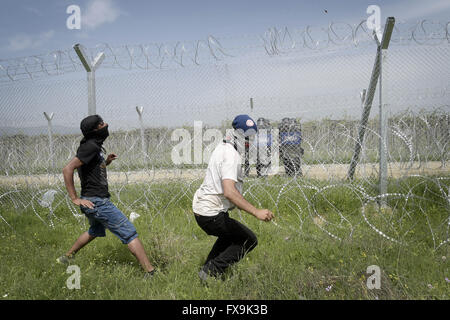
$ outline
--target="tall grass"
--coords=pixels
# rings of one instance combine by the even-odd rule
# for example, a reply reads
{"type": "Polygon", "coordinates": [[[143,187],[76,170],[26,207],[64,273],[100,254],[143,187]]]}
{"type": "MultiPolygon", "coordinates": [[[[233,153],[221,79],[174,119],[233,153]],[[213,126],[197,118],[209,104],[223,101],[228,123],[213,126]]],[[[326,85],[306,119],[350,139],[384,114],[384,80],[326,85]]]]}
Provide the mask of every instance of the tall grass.
{"type": "MultiPolygon", "coordinates": [[[[258,237],[259,245],[240,262],[229,269],[224,280],[209,279],[207,286],[200,284],[197,274],[215,240],[203,232],[197,225],[191,211],[192,192],[199,186],[195,182],[187,192],[183,184],[152,185],[153,194],[145,193],[149,186],[132,185],[121,188],[120,202],[115,191],[112,201],[127,214],[132,210],[141,214],[135,225],[151,261],[160,271],[153,279],[143,280],[143,272],[135,259],[124,245],[108,231],[106,238],[96,239],[78,253],[73,263],[81,268],[81,289],[67,289],[66,282],[71,274],[66,273],[66,267],[56,263],[55,259],[68,250],[76,238],[89,227],[86,220],[78,221],[65,206],[59,206],[54,213],[58,217],[55,228],[51,228],[38,218],[31,207],[14,208],[13,202],[4,198],[0,204],[1,214],[10,226],[0,222],[0,299],[247,299],[449,299],[448,267],[449,249],[448,243],[435,251],[427,226],[427,221],[420,207],[428,210],[429,223],[440,222],[448,216],[448,206],[437,194],[436,186],[432,182],[422,183],[416,188],[414,178],[407,181],[391,181],[390,192],[399,191],[399,186],[410,185],[414,194],[422,196],[415,203],[394,202],[390,204],[394,212],[408,206],[410,218],[401,216],[403,221],[396,224],[398,236],[407,243],[397,244],[375,233],[361,218],[361,203],[352,191],[344,186],[332,188],[325,193],[316,194],[310,189],[289,188],[274,208],[277,188],[269,183],[260,185],[270,196],[257,198],[247,189],[246,196],[254,203],[273,210],[276,214],[275,223],[260,222],[246,213],[235,210],[230,214],[251,228],[258,237]],[[376,265],[381,268],[381,288],[369,290],[367,286],[367,266],[376,265]],[[332,238],[319,227],[320,223],[308,208],[312,208],[328,222],[327,230],[342,237],[341,241],[332,238]],[[341,221],[340,211],[348,221],[341,221]],[[173,195],[181,192],[174,202],[173,195]]],[[[382,227],[386,217],[376,217],[376,212],[369,213],[372,223],[382,227]]],[[[38,213],[44,218],[49,210],[41,208],[38,213]]],[[[317,187],[327,186],[322,182],[314,182],[317,187]]]]}

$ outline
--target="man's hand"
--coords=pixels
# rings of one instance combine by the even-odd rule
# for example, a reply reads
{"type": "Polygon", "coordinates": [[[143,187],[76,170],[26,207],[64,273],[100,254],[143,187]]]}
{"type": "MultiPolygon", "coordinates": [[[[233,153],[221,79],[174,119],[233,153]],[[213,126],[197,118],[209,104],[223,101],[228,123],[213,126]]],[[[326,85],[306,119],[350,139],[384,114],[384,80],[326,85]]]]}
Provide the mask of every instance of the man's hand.
{"type": "Polygon", "coordinates": [[[112,153],[108,155],[106,161],[106,165],[109,165],[112,161],[117,159],[119,157],[116,154],[112,153]]]}
{"type": "Polygon", "coordinates": [[[258,219],[264,221],[270,221],[274,216],[272,212],[267,209],[257,209],[245,199],[235,187],[235,181],[230,179],[223,179],[222,184],[223,188],[225,197],[239,208],[246,211],[254,216],[258,219]]]}
{"type": "Polygon", "coordinates": [[[95,205],[90,201],[85,199],[75,198],[77,199],[72,200],[73,203],[78,206],[83,206],[89,208],[89,209],[93,209],[95,205]]]}
{"type": "Polygon", "coordinates": [[[260,220],[268,222],[269,221],[273,219],[274,217],[273,213],[267,209],[256,209],[255,213],[254,215],[260,220]]]}

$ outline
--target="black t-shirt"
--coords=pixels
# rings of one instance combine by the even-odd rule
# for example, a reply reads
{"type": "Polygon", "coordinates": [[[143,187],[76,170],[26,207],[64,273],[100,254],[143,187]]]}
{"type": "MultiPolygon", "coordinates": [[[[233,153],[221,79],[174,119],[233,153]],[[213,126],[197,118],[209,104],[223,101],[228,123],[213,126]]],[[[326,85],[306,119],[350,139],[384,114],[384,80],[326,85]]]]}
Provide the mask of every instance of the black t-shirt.
{"type": "Polygon", "coordinates": [[[88,140],[88,141],[80,145],[77,151],[76,157],[84,164],[77,169],[81,184],[81,196],[90,197],[98,197],[105,198],[110,197],[108,190],[108,186],[106,170],[106,162],[101,151],[101,146],[97,144],[94,140],[88,140]]]}

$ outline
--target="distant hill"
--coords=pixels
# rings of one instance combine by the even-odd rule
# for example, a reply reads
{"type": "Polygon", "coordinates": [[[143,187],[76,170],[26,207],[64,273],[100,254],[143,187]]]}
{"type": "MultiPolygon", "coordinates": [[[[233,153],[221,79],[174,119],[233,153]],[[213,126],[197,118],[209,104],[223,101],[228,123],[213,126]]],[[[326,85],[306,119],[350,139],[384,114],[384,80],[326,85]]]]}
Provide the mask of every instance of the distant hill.
{"type": "MultiPolygon", "coordinates": [[[[34,135],[48,134],[48,126],[40,126],[38,127],[19,128],[13,127],[0,127],[0,136],[10,136],[20,134],[35,136],[34,135]]],[[[80,128],[67,127],[55,125],[52,130],[54,134],[81,134],[80,128]]]]}

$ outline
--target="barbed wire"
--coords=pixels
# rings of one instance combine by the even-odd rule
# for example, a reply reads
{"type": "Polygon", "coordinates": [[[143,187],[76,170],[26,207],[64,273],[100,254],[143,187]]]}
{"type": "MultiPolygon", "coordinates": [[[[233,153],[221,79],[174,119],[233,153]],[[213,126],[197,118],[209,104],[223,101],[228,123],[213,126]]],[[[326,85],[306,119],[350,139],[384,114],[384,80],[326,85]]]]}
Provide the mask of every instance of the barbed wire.
{"type": "MultiPolygon", "coordinates": [[[[379,195],[376,186],[379,153],[378,142],[380,138],[375,121],[367,126],[356,179],[352,182],[345,179],[349,158],[356,142],[357,123],[353,121],[325,121],[302,124],[302,146],[304,150],[301,161],[301,170],[290,176],[286,162],[281,160],[278,174],[256,177],[254,166],[246,179],[244,196],[260,207],[268,201],[277,218],[275,227],[295,233],[308,232],[307,224],[312,224],[333,239],[343,241],[351,239],[365,225],[382,238],[399,245],[409,245],[422,240],[432,241],[435,251],[449,242],[450,214],[449,182],[448,169],[450,133],[449,129],[450,117],[447,107],[442,110],[416,113],[409,111],[392,116],[389,120],[388,150],[389,166],[394,192],[379,195]],[[347,199],[358,203],[356,213],[343,208],[342,200],[333,195],[337,192],[349,194],[347,199]],[[438,209],[442,216],[440,220],[436,220],[429,211],[430,206],[438,209]],[[298,218],[298,224],[293,224],[285,220],[290,215],[298,218]],[[377,205],[382,199],[389,203],[387,208],[381,208],[377,205]],[[411,231],[424,229],[424,222],[429,230],[415,234],[411,231]],[[420,213],[426,218],[418,223],[420,213]]],[[[135,212],[152,220],[168,216],[173,208],[191,210],[179,201],[191,200],[196,188],[204,177],[205,169],[202,165],[192,166],[174,164],[171,155],[175,141],[171,139],[173,129],[162,128],[146,131],[148,153],[142,150],[138,130],[113,133],[105,147],[118,153],[120,157],[115,165],[117,171],[108,171],[112,193],[128,215],[135,212]],[[134,196],[130,198],[125,188],[139,186],[134,196]],[[173,189],[164,190],[164,184],[173,189]]],[[[30,208],[42,222],[53,228],[64,223],[60,213],[68,210],[80,224],[85,223],[75,206],[70,202],[63,185],[63,179],[60,168],[74,155],[79,142],[79,135],[67,135],[54,138],[55,151],[50,151],[45,135],[26,139],[18,136],[1,137],[0,188],[0,204],[10,203],[18,209],[30,208]],[[31,153],[34,161],[27,161],[31,153]]],[[[0,218],[8,229],[14,229],[14,224],[0,214],[0,218]]],[[[296,153],[292,146],[282,152],[296,153]]],[[[272,142],[280,147],[280,143],[277,138],[272,142]]],[[[250,143],[252,149],[258,148],[255,143],[250,143]]]]}
{"type": "MultiPolygon", "coordinates": [[[[307,26],[301,29],[289,28],[270,28],[262,35],[220,38],[210,35],[206,39],[194,41],[180,41],[172,43],[158,43],[112,46],[106,43],[100,44],[87,50],[92,59],[100,52],[105,52],[105,59],[102,64],[102,68],[130,70],[153,70],[201,65],[210,62],[218,62],[230,58],[241,58],[257,54],[263,54],[271,56],[307,50],[320,50],[347,47],[361,47],[365,44],[374,44],[373,32],[366,27],[366,19],[357,24],[351,24],[343,22],[332,22],[326,27],[307,26]]],[[[0,59],[0,83],[4,83],[55,76],[84,70],[78,57],[72,47],[43,54],[11,59],[0,59]]],[[[394,45],[435,45],[450,44],[450,22],[435,22],[428,20],[423,20],[416,23],[408,23],[396,22],[390,42],[394,45]]]]}
{"type": "MultiPolygon", "coordinates": [[[[191,113],[210,125],[211,116],[224,119],[248,108],[248,97],[256,97],[255,115],[266,118],[275,127],[283,117],[301,118],[302,148],[286,147],[278,158],[281,170],[276,174],[257,177],[258,164],[252,163],[244,194],[252,203],[273,209],[277,219],[273,226],[294,233],[308,233],[312,224],[334,240],[347,241],[361,234],[364,226],[391,243],[413,245],[420,241],[429,241],[436,250],[450,243],[449,151],[450,133],[448,66],[449,23],[433,23],[425,20],[415,24],[396,24],[390,44],[424,46],[424,50],[402,50],[391,54],[384,65],[384,90],[390,109],[425,108],[424,112],[407,111],[392,115],[388,121],[387,143],[389,175],[392,179],[390,193],[379,194],[378,183],[380,148],[379,124],[375,118],[364,125],[365,133],[355,178],[352,182],[345,178],[358,138],[358,122],[349,118],[313,120],[313,110],[329,116],[341,109],[359,115],[361,105],[358,95],[361,84],[367,81],[375,52],[373,38],[364,21],[356,25],[333,23],[324,28],[309,26],[303,29],[272,28],[262,35],[223,38],[209,37],[201,41],[117,46],[103,44],[87,50],[91,59],[103,51],[106,57],[100,68],[125,70],[120,76],[103,77],[99,83],[98,96],[104,109],[99,109],[104,118],[121,124],[120,130],[113,132],[104,147],[121,155],[108,174],[112,193],[127,215],[137,213],[149,220],[169,216],[174,208],[185,213],[190,224],[192,196],[204,177],[206,164],[176,164],[171,157],[176,143],[171,137],[178,118],[188,124],[191,113]],[[285,69],[267,61],[297,52],[308,59],[293,59],[285,69]],[[214,66],[229,59],[247,59],[235,69],[245,69],[245,77],[228,65],[220,74],[214,66]],[[138,122],[133,109],[144,105],[149,116],[146,128],[138,122]],[[130,70],[158,70],[173,68],[164,80],[159,74],[126,72],[130,70]],[[177,68],[193,67],[199,73],[193,78],[179,76],[177,68]],[[355,48],[369,49],[363,60],[355,59],[355,48]],[[276,86],[277,73],[280,68],[288,81],[276,86]],[[159,93],[169,87],[168,95],[150,96],[148,87],[159,93]],[[260,57],[266,63],[254,64],[253,57],[260,57]],[[380,208],[378,203],[388,203],[388,208],[380,208]],[[357,204],[350,209],[346,208],[350,202],[357,204]],[[349,197],[343,199],[339,196],[347,192],[349,197]],[[352,66],[351,72],[344,73],[348,66],[352,66]],[[288,87],[295,82],[295,91],[288,87]],[[322,53],[337,53],[338,57],[322,53]],[[117,98],[126,92],[123,100],[117,98]]],[[[85,107],[83,79],[40,84],[5,86],[0,98],[3,113],[0,132],[0,207],[32,211],[40,221],[53,228],[64,225],[63,219],[76,219],[81,224],[87,222],[68,199],[60,169],[75,155],[81,134],[53,134],[48,123],[49,135],[8,134],[10,125],[24,129],[28,126],[46,124],[42,111],[62,113],[62,124],[79,122],[79,111],[85,107]],[[41,102],[46,109],[35,108],[41,102]]],[[[70,48],[43,55],[0,61],[0,83],[10,83],[80,72],[84,75],[84,68],[74,50],[70,48]]],[[[14,212],[0,212],[0,232],[16,228],[14,212]]],[[[206,151],[213,144],[202,139],[200,143],[206,151]]],[[[190,125],[183,126],[191,135],[194,130],[190,125]]],[[[280,136],[274,134],[274,145],[279,144],[280,136]]]]}

